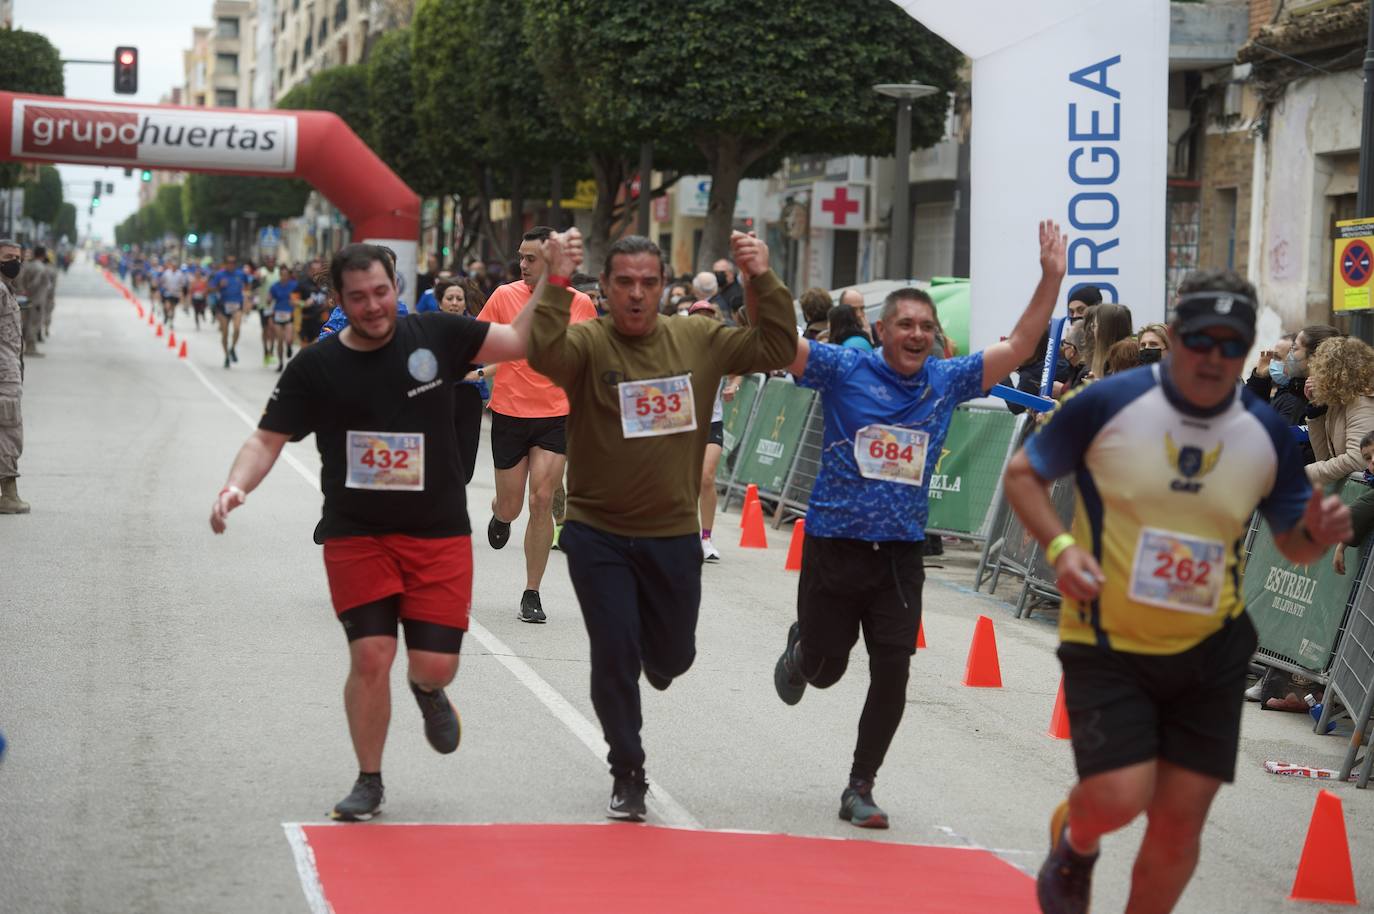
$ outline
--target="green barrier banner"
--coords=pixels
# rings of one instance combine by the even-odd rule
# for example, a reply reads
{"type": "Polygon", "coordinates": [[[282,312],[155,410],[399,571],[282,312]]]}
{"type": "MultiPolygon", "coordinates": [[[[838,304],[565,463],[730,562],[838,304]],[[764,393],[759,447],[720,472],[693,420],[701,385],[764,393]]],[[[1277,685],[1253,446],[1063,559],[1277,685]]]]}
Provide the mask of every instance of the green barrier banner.
{"type": "Polygon", "coordinates": [[[1003,465],[1016,425],[1016,417],[1005,411],[961,407],[955,411],[943,449],[930,482],[928,528],[955,533],[972,534],[980,532],[996,491],[1003,465]]]}
{"type": "Polygon", "coordinates": [[[770,379],[764,386],[755,420],[739,449],[737,484],[756,484],[763,491],[780,492],[804,432],[808,412],[815,395],[813,391],[799,387],[785,379],[770,379]]]}
{"type": "MultiPolygon", "coordinates": [[[[1267,523],[1262,522],[1255,536],[1244,572],[1242,590],[1247,609],[1258,631],[1260,648],[1315,673],[1324,673],[1330,663],[1358,566],[1358,553],[1353,549],[1347,551],[1347,576],[1335,574],[1329,552],[1313,565],[1301,566],[1290,563],[1279,553],[1267,523]]],[[[1363,485],[1345,484],[1341,492],[1342,499],[1348,504],[1367,490],[1363,485]]]]}
{"type": "Polygon", "coordinates": [[[752,407],[761,386],[756,375],[748,375],[743,378],[739,388],[732,400],[722,404],[723,442],[723,463],[734,451],[745,431],[752,407]]]}

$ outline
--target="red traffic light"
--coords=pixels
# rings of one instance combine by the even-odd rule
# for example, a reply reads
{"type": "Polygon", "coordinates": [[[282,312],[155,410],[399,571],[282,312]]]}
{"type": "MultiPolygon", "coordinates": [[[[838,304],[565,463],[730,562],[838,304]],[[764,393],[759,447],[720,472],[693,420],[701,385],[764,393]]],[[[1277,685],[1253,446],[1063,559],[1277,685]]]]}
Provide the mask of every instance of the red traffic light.
{"type": "Polygon", "coordinates": [[[138,86],[138,49],[131,46],[120,46],[115,48],[113,61],[114,67],[114,93],[119,94],[136,94],[138,86]]]}

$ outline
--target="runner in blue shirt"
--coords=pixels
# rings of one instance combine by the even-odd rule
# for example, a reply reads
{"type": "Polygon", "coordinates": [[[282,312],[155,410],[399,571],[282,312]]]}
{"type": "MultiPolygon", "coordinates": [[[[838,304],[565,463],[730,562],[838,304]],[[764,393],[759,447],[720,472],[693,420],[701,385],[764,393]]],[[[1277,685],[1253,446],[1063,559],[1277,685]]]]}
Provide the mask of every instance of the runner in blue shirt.
{"type": "Polygon", "coordinates": [[[979,396],[1030,356],[1053,312],[1065,270],[1066,239],[1052,220],[1039,223],[1041,277],[1027,308],[1006,340],[966,357],[933,360],[938,324],[934,305],[926,292],[913,288],[898,289],[887,296],[877,325],[882,349],[872,352],[801,339],[791,371],[801,386],[818,390],[825,413],[821,467],[809,503],[798,596],[798,621],[791,626],[774,675],[777,694],[790,706],[799,702],[808,684],[825,689],[841,679],[861,629],[869,656],[870,682],[847,788],[842,793],[839,817],[861,827],[887,828],[890,820],[872,797],[873,783],[903,714],[910,663],[920,626],[925,528],[929,487],[956,405],[979,396]]]}
{"type": "Polygon", "coordinates": [[[279,279],[269,287],[268,294],[271,301],[271,315],[277,351],[279,373],[283,372],[286,361],[293,356],[294,324],[296,304],[293,300],[298,284],[293,271],[286,267],[281,267],[279,274],[279,279]]]}
{"type": "Polygon", "coordinates": [[[229,368],[232,362],[237,362],[236,346],[240,336],[245,288],[250,278],[237,264],[235,256],[227,255],[222,268],[211,276],[210,287],[218,292],[218,304],[215,310],[215,316],[220,328],[222,347],[225,355],[224,368],[229,368]],[[232,340],[229,332],[232,323],[232,340]]]}

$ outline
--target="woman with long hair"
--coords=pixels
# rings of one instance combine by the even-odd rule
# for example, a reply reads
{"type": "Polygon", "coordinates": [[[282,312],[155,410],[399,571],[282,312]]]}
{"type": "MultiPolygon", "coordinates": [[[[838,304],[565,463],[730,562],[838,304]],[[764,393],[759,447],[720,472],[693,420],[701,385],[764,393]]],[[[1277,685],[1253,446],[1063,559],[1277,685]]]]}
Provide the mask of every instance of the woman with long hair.
{"type": "MultiPolygon", "coordinates": [[[[480,440],[482,411],[489,392],[483,366],[474,366],[463,380],[454,385],[455,403],[455,429],[466,483],[472,481],[480,440]]],[[[434,294],[440,310],[447,313],[464,314],[475,318],[485,303],[485,297],[473,280],[462,278],[440,278],[434,284],[434,294]]]]}
{"type": "Polygon", "coordinates": [[[829,329],[829,343],[849,348],[856,348],[871,352],[873,347],[853,307],[843,304],[832,306],[828,313],[829,329]]]}
{"type": "Polygon", "coordinates": [[[1088,309],[1085,320],[1090,349],[1089,363],[1092,376],[1097,379],[1105,376],[1105,366],[1109,349],[1116,343],[1133,336],[1134,325],[1130,309],[1124,305],[1112,303],[1104,303],[1088,309]]]}
{"type": "Polygon", "coordinates": [[[1308,421],[1310,441],[1316,460],[1305,468],[1313,486],[1330,484],[1365,469],[1360,450],[1361,440],[1374,429],[1374,349],[1361,340],[1351,337],[1334,337],[1324,340],[1308,359],[1309,375],[1307,386],[1311,402],[1318,407],[1326,406],[1324,414],[1310,416],[1308,421]]]}

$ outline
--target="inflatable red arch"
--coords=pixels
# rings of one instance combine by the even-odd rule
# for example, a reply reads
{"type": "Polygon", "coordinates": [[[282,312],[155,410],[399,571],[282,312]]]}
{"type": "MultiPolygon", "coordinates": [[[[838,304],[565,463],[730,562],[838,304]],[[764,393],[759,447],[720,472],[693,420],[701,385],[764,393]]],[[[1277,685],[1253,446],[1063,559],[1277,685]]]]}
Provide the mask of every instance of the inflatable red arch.
{"type": "Polygon", "coordinates": [[[352,223],[354,238],[386,245],[397,252],[398,275],[414,285],[421,200],[335,113],[320,111],[254,110],[115,103],[0,92],[0,137],[9,137],[7,146],[0,140],[0,160],[87,164],[304,179],[340,209],[352,223]]]}

